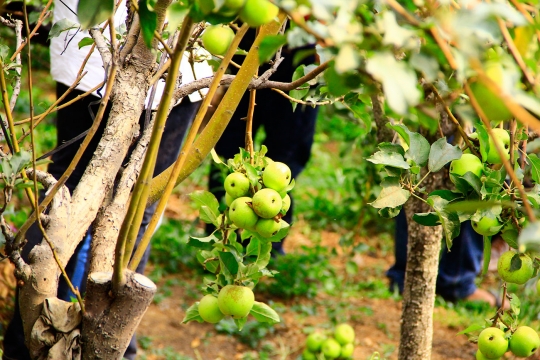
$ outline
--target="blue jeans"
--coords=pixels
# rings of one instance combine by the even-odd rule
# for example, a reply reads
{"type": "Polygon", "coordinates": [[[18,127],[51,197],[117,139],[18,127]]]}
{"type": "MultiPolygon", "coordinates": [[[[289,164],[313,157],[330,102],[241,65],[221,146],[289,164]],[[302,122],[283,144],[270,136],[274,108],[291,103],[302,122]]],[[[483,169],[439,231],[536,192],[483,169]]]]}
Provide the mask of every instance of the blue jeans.
{"type": "MultiPolygon", "coordinates": [[[[436,288],[436,292],[444,298],[451,301],[466,298],[476,290],[475,279],[480,272],[483,255],[483,237],[475,232],[472,228],[470,221],[462,223],[460,234],[454,241],[450,253],[445,247],[441,254],[436,288]]],[[[387,271],[386,275],[391,281],[391,286],[397,286],[401,294],[403,292],[407,255],[407,244],[408,238],[407,221],[403,209],[396,218],[395,243],[395,264],[387,271]]]]}

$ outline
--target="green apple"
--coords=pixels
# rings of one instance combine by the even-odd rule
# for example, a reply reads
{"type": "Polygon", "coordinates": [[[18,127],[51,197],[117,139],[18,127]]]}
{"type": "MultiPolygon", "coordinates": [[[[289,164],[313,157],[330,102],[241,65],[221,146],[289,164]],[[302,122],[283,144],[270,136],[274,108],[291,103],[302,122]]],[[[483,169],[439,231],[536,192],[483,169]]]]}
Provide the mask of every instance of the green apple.
{"type": "Polygon", "coordinates": [[[315,331],[308,336],[306,340],[306,347],[310,352],[314,353],[319,352],[323,343],[326,339],[326,337],[323,333],[319,331],[315,331]]]}
{"type": "Polygon", "coordinates": [[[233,198],[230,194],[226,192],[225,195],[225,202],[227,206],[230,206],[235,199],[236,198],[233,198]]]}
{"type": "MultiPolygon", "coordinates": [[[[471,90],[480,107],[488,119],[492,121],[504,121],[512,118],[512,114],[503,102],[500,96],[492,91],[485,85],[479,82],[471,83],[471,90]]],[[[500,63],[492,61],[486,65],[485,70],[486,75],[500,87],[505,87],[504,80],[504,70],[500,63]]]]}
{"type": "Polygon", "coordinates": [[[233,39],[235,35],[233,31],[230,27],[222,25],[215,25],[207,27],[201,37],[202,43],[205,49],[209,52],[214,55],[224,55],[228,50],[233,39]]]}
{"type": "Polygon", "coordinates": [[[352,358],[354,351],[354,345],[353,343],[349,343],[342,346],[341,351],[340,358],[346,359],[348,358],[352,358]]]}
{"type": "Polygon", "coordinates": [[[507,282],[521,285],[525,283],[532,278],[534,271],[533,261],[527,254],[523,253],[519,253],[519,257],[521,260],[521,267],[516,270],[511,270],[512,259],[516,256],[517,252],[511,250],[502,254],[498,261],[497,266],[498,273],[502,280],[507,282]]]}
{"type": "Polygon", "coordinates": [[[231,197],[235,199],[240,197],[247,196],[249,193],[250,186],[250,182],[246,175],[242,173],[238,172],[233,172],[226,177],[224,183],[224,187],[227,194],[231,197]]]}
{"type": "Polygon", "coordinates": [[[289,210],[291,203],[291,199],[289,195],[288,194],[283,197],[282,200],[282,205],[281,212],[285,213],[289,210]]]}
{"type": "Polygon", "coordinates": [[[335,359],[339,357],[341,353],[341,346],[336,340],[332,338],[328,338],[322,343],[321,350],[324,355],[326,359],[335,359]]]}
{"type": "Polygon", "coordinates": [[[499,128],[494,128],[492,131],[495,138],[489,137],[489,145],[490,149],[487,155],[487,162],[494,164],[499,164],[503,162],[499,155],[495,145],[495,141],[502,148],[505,154],[505,158],[509,160],[510,154],[509,155],[510,145],[510,136],[507,130],[499,128]]]}
{"type": "Polygon", "coordinates": [[[211,294],[206,295],[200,300],[198,308],[199,310],[199,314],[203,320],[209,323],[216,323],[222,320],[225,316],[220,310],[218,303],[218,299],[211,294]]]}
{"type": "Polygon", "coordinates": [[[527,326],[519,326],[513,334],[509,341],[509,346],[510,350],[515,356],[520,357],[528,357],[535,353],[540,346],[540,339],[538,333],[533,329],[527,326]]]}
{"type": "Polygon", "coordinates": [[[291,171],[289,167],[285,164],[281,162],[272,162],[266,166],[264,170],[262,175],[263,181],[265,187],[273,189],[279,192],[284,190],[289,184],[291,180],[291,171]]]}
{"type": "Polygon", "coordinates": [[[480,350],[477,350],[475,358],[477,360],[498,360],[501,358],[491,359],[490,359],[484,356],[480,350]]]}
{"type": "Polygon", "coordinates": [[[460,159],[455,160],[451,162],[450,168],[450,172],[456,175],[461,176],[465,175],[465,173],[470,172],[480,178],[483,172],[483,165],[480,159],[476,156],[472,154],[463,154],[460,159]]]}
{"type": "Polygon", "coordinates": [[[219,13],[224,16],[233,16],[237,14],[245,4],[246,0],[225,0],[225,1],[222,7],[220,8],[219,13]]]}
{"type": "Polygon", "coordinates": [[[508,349],[508,341],[505,337],[505,333],[498,328],[490,327],[483,330],[480,334],[478,338],[478,347],[481,352],[486,358],[491,359],[502,357],[508,349]]]}
{"type": "Polygon", "coordinates": [[[276,222],[274,219],[266,219],[262,218],[257,221],[257,222],[255,226],[255,230],[258,234],[264,238],[269,238],[277,234],[281,227],[281,225],[279,221],[276,222]]]}
{"type": "Polygon", "coordinates": [[[237,227],[245,229],[253,229],[257,222],[259,218],[255,212],[248,204],[252,202],[252,198],[246,197],[241,197],[234,200],[231,204],[229,210],[229,216],[231,220],[237,227]]]}
{"type": "Polygon", "coordinates": [[[307,349],[304,349],[303,353],[302,354],[302,359],[305,360],[317,360],[317,355],[311,352],[307,349]]]}
{"type": "Polygon", "coordinates": [[[227,285],[220,290],[217,300],[219,308],[223,314],[232,316],[232,317],[237,319],[246,317],[249,313],[254,303],[254,293],[250,288],[242,286],[232,285],[227,285]]]}
{"type": "Polygon", "coordinates": [[[279,12],[279,8],[268,0],[247,0],[240,12],[240,17],[242,21],[246,23],[251,27],[257,27],[268,23],[272,21],[277,16],[279,12]]]}
{"type": "Polygon", "coordinates": [[[337,341],[342,345],[348,344],[349,343],[353,343],[355,338],[355,332],[353,328],[348,324],[344,323],[336,326],[334,333],[334,336],[337,341]]]}
{"type": "Polygon", "coordinates": [[[265,188],[258,191],[254,194],[252,203],[253,209],[257,215],[263,218],[267,219],[275,217],[280,211],[282,207],[282,201],[281,197],[278,192],[270,188],[265,188]]]}
{"type": "Polygon", "coordinates": [[[477,221],[471,220],[472,227],[478,234],[486,236],[491,236],[496,234],[500,230],[492,230],[492,228],[499,227],[501,224],[497,218],[493,218],[486,216],[477,221]]]}

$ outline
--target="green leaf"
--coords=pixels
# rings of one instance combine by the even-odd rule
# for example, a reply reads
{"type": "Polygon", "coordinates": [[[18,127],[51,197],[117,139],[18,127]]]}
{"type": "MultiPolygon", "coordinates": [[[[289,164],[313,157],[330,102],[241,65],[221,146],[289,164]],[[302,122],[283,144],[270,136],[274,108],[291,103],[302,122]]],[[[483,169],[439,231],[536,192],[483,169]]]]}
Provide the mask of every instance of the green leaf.
{"type": "Polygon", "coordinates": [[[259,63],[263,64],[269,61],[281,47],[287,43],[287,37],[284,35],[268,35],[264,37],[259,46],[259,63]]]}
{"type": "Polygon", "coordinates": [[[400,212],[402,208],[402,206],[397,206],[399,207],[391,208],[383,208],[378,211],[378,212],[381,217],[390,219],[396,217],[400,212]]]}
{"type": "Polygon", "coordinates": [[[490,149],[489,140],[489,135],[486,128],[485,127],[482,123],[478,122],[475,125],[476,130],[476,134],[478,134],[478,139],[480,143],[480,152],[482,159],[483,163],[487,161],[487,155],[490,149]]]}
{"type": "Polygon", "coordinates": [[[264,303],[255,301],[251,310],[250,313],[257,321],[265,323],[275,324],[280,322],[280,318],[276,311],[271,308],[271,307],[264,303]]]}
{"type": "Polygon", "coordinates": [[[457,146],[453,146],[448,143],[445,137],[437,140],[431,146],[431,150],[429,154],[428,169],[432,172],[438,171],[447,164],[453,160],[459,159],[461,157],[462,153],[461,149],[457,146]]]}
{"type": "Polygon", "coordinates": [[[247,315],[246,317],[238,319],[234,319],[234,321],[237,326],[239,331],[241,331],[246,323],[247,321],[247,315]]]}
{"type": "Polygon", "coordinates": [[[517,249],[518,247],[518,243],[517,241],[519,236],[519,232],[514,229],[513,229],[502,232],[501,235],[504,241],[512,248],[517,249]]]}
{"type": "Polygon", "coordinates": [[[409,169],[410,165],[406,162],[401,154],[397,153],[391,153],[380,151],[378,151],[370,157],[366,159],[366,160],[375,164],[379,164],[393,167],[403,169],[409,169]]]}
{"type": "Polygon", "coordinates": [[[475,175],[470,172],[468,172],[462,176],[460,176],[450,173],[450,177],[451,181],[455,184],[457,190],[458,190],[464,194],[468,194],[472,188],[478,195],[481,195],[482,188],[482,184],[479,178],[475,175]]]}
{"type": "MultiPolygon", "coordinates": [[[[305,84],[296,89],[292,90],[289,92],[289,96],[293,97],[295,99],[302,100],[309,92],[309,85],[305,84]]],[[[305,75],[305,65],[302,65],[297,68],[296,69],[293,74],[292,81],[294,81],[300,78],[305,75]]],[[[295,111],[296,107],[298,104],[297,102],[291,101],[293,111],[295,111]]]]}
{"type": "Polygon", "coordinates": [[[531,176],[535,182],[536,183],[540,183],[540,158],[538,158],[537,154],[528,154],[528,159],[531,164],[531,176]]]}
{"type": "Polygon", "coordinates": [[[383,143],[379,143],[377,147],[384,153],[398,153],[403,156],[405,156],[405,152],[404,148],[400,145],[386,142],[381,142],[383,143]]]}
{"type": "Polygon", "coordinates": [[[190,2],[186,1],[178,1],[172,3],[167,9],[168,29],[172,32],[177,29],[179,25],[183,20],[189,11],[190,9],[190,2]]]}
{"type": "Polygon", "coordinates": [[[205,250],[209,250],[209,251],[213,249],[213,244],[220,240],[213,234],[210,235],[206,237],[196,237],[190,236],[188,243],[189,246],[193,246],[193,247],[205,250]]]}
{"type": "Polygon", "coordinates": [[[536,249],[540,248],[540,222],[536,221],[531,223],[531,222],[522,230],[518,239],[519,246],[524,246],[527,248],[531,247],[536,249]]]}
{"type": "Polygon", "coordinates": [[[22,150],[21,151],[12,155],[9,161],[10,161],[11,167],[14,172],[18,174],[19,173],[27,166],[31,163],[31,159],[32,159],[30,151],[22,150]]]}
{"type": "Polygon", "coordinates": [[[48,39],[51,39],[60,35],[62,32],[67,31],[73,29],[77,29],[79,28],[79,24],[67,19],[63,19],[53,24],[53,25],[50,31],[49,32],[48,39]]]}
{"type": "Polygon", "coordinates": [[[459,332],[458,331],[458,335],[466,334],[476,332],[485,328],[485,326],[480,324],[473,324],[471,325],[465,329],[459,332]]]}
{"type": "Polygon", "coordinates": [[[522,267],[522,261],[520,256],[521,255],[517,253],[512,257],[509,271],[512,272],[520,270],[522,267]]]}
{"type": "Polygon", "coordinates": [[[450,202],[462,198],[462,194],[449,190],[445,189],[438,189],[440,190],[435,190],[430,193],[429,196],[439,196],[444,199],[450,202]]]}
{"type": "Polygon", "coordinates": [[[453,239],[457,237],[460,232],[461,224],[459,216],[456,212],[452,211],[448,211],[447,207],[448,205],[448,201],[438,196],[430,196],[427,200],[428,204],[432,206],[439,216],[440,221],[442,226],[443,232],[445,238],[448,251],[451,249],[453,239]]]}
{"type": "Polygon", "coordinates": [[[402,115],[407,113],[409,107],[417,105],[421,97],[421,93],[417,86],[418,82],[416,74],[405,62],[396,60],[393,53],[388,51],[377,53],[367,60],[366,71],[371,74],[374,78],[382,83],[385,96],[389,106],[397,113],[402,115]]]}
{"type": "Polygon", "coordinates": [[[221,159],[217,153],[216,154],[215,148],[212,148],[210,152],[213,160],[216,164],[221,164],[226,165],[221,159]]]}
{"type": "Polygon", "coordinates": [[[157,28],[157,14],[153,11],[150,10],[147,4],[147,1],[143,0],[139,0],[139,14],[141,29],[144,41],[147,47],[150,48],[152,47],[152,43],[154,36],[154,32],[157,28]]]}
{"type": "Polygon", "coordinates": [[[236,258],[232,253],[228,252],[221,252],[219,253],[220,263],[222,267],[222,271],[227,270],[230,275],[235,276],[238,272],[239,267],[238,262],[236,258]]]}
{"type": "Polygon", "coordinates": [[[491,257],[491,237],[487,236],[483,236],[483,265],[482,276],[483,276],[488,273],[487,272],[489,268],[489,265],[491,257]]]}
{"type": "Polygon", "coordinates": [[[86,46],[88,46],[94,44],[94,39],[90,37],[84,37],[84,38],[80,40],[78,44],[78,48],[80,49],[86,46]]]}
{"type": "Polygon", "coordinates": [[[520,315],[521,302],[519,298],[516,294],[512,293],[510,295],[511,299],[510,302],[510,306],[512,311],[516,317],[520,315]]]}
{"type": "Polygon", "coordinates": [[[404,204],[408,200],[411,195],[409,191],[402,189],[398,179],[394,178],[387,178],[382,181],[381,185],[383,188],[376,200],[369,204],[376,208],[394,208],[404,204]]]}
{"type": "Polygon", "coordinates": [[[199,302],[197,302],[187,309],[186,314],[183,320],[182,321],[183,325],[191,321],[196,321],[200,323],[203,323],[204,321],[200,316],[198,308],[199,304],[199,302]]]}
{"type": "Polygon", "coordinates": [[[428,141],[421,135],[417,133],[411,131],[404,125],[400,124],[392,125],[388,122],[386,126],[399,133],[409,146],[409,148],[406,153],[406,157],[412,159],[416,164],[420,166],[424,166],[427,162],[429,157],[430,149],[430,145],[428,141]]]}
{"type": "Polygon", "coordinates": [[[422,225],[427,226],[436,226],[441,225],[439,215],[435,212],[431,212],[427,213],[418,213],[413,215],[413,220],[422,225]]]}
{"type": "Polygon", "coordinates": [[[105,21],[113,14],[115,4],[114,0],[79,0],[77,9],[77,13],[78,19],[80,24],[83,29],[88,29],[105,21]]]}
{"type": "Polygon", "coordinates": [[[200,217],[202,221],[213,224],[217,221],[217,217],[220,215],[219,208],[219,203],[215,196],[211,193],[205,190],[197,190],[188,195],[192,201],[193,201],[196,207],[200,212],[200,217]]]}
{"type": "Polygon", "coordinates": [[[480,209],[490,209],[496,207],[500,207],[515,208],[516,204],[512,202],[508,201],[488,200],[469,200],[465,201],[461,201],[450,204],[445,208],[450,211],[455,211],[467,213],[474,213],[480,209]]]}

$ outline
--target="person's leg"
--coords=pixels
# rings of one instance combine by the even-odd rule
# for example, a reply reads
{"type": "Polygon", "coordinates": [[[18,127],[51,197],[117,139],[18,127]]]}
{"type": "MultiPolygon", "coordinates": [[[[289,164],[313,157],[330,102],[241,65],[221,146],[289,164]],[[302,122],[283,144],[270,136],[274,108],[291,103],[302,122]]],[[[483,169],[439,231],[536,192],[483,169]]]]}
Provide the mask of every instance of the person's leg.
{"type": "Polygon", "coordinates": [[[450,300],[466,299],[476,291],[475,279],[480,272],[483,255],[483,237],[474,231],[469,221],[462,223],[460,235],[454,240],[450,251],[444,249],[441,257],[437,282],[437,292],[442,296],[450,300]]]}
{"type": "Polygon", "coordinates": [[[407,258],[407,249],[408,235],[407,220],[405,214],[405,210],[401,210],[395,219],[395,235],[394,250],[395,262],[386,273],[387,276],[390,280],[390,287],[393,291],[397,285],[399,293],[403,293],[407,258]]]}

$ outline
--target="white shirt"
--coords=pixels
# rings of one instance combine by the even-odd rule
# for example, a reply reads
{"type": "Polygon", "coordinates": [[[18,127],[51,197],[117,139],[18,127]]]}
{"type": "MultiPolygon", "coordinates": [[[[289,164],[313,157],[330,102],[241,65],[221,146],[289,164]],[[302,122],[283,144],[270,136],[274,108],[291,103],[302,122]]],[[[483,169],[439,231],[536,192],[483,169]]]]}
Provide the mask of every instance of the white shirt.
{"type": "MultiPolygon", "coordinates": [[[[51,67],[51,75],[55,81],[71,86],[75,80],[81,65],[88,53],[90,45],[79,49],[77,44],[84,38],[90,36],[88,32],[76,28],[62,33],[58,36],[51,39],[50,51],[51,67]]],[[[89,91],[100,83],[105,80],[105,73],[102,59],[98,51],[94,50],[83,70],[88,72],[82,79],[76,88],[82,91],[89,91]]],[[[198,79],[213,75],[212,69],[206,61],[194,63],[193,70],[188,61],[189,54],[185,53],[181,63],[180,70],[182,74],[182,83],[186,84],[198,79]]],[[[78,0],[55,1],[53,21],[55,23],[63,19],[67,19],[78,24],[76,13],[78,0]]],[[[123,1],[114,15],[115,27],[124,23],[127,16],[127,9],[123,1]]],[[[160,79],[152,106],[153,110],[158,107],[164,88],[164,81],[160,79]]],[[[194,92],[188,96],[192,102],[201,100],[200,92],[194,92]]],[[[206,94],[208,89],[202,89],[201,93],[206,94]]],[[[96,90],[93,95],[99,96],[96,90]]],[[[105,35],[108,39],[108,31],[105,35]]],[[[101,95],[105,94],[103,89],[101,95]]]]}

